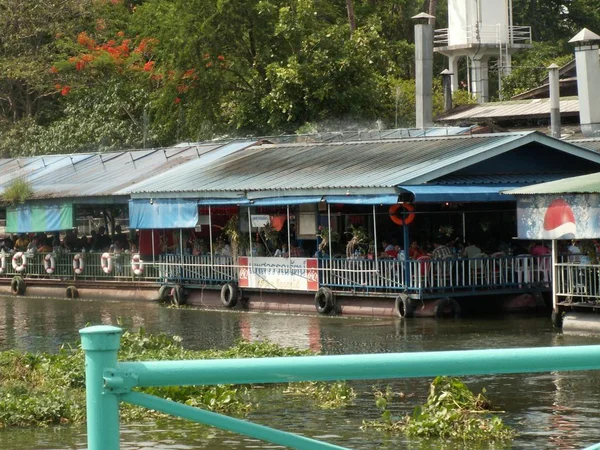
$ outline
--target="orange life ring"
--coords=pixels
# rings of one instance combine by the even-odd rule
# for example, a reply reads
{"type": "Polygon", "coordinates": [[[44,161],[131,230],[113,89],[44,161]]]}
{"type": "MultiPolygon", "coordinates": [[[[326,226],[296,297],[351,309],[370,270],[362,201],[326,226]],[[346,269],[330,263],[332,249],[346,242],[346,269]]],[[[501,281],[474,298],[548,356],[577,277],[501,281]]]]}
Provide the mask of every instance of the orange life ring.
{"type": "Polygon", "coordinates": [[[397,204],[392,205],[389,209],[389,214],[392,221],[396,224],[401,226],[410,224],[414,221],[415,217],[414,209],[414,205],[407,203],[403,203],[397,204]],[[400,208],[401,208],[410,213],[406,217],[402,216],[398,216],[397,213],[400,208]]]}

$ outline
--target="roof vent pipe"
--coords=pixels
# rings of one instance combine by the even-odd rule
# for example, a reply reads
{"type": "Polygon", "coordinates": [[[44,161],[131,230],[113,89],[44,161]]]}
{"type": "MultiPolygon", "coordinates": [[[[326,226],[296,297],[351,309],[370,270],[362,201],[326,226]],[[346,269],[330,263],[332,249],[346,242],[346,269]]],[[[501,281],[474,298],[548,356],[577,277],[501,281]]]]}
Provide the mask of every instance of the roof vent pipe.
{"type": "Polygon", "coordinates": [[[453,108],[452,100],[452,87],[451,82],[452,84],[451,76],[452,78],[453,73],[446,69],[441,72],[442,78],[442,82],[444,98],[444,111],[447,112],[453,108]]]}
{"type": "Polygon", "coordinates": [[[435,16],[424,13],[421,13],[411,18],[418,21],[414,26],[415,42],[415,58],[416,68],[415,72],[416,80],[416,128],[424,129],[433,126],[433,120],[432,90],[433,76],[433,27],[427,22],[435,16]]]}
{"type": "Polygon", "coordinates": [[[575,56],[577,76],[577,83],[580,113],[580,122],[582,133],[587,137],[592,137],[600,135],[600,103],[598,100],[600,97],[600,69],[599,48],[598,44],[593,42],[600,41],[600,36],[585,28],[568,42],[578,45],[575,49],[575,56]]]}
{"type": "Polygon", "coordinates": [[[547,68],[549,71],[549,80],[550,102],[551,135],[553,137],[560,140],[561,134],[560,98],[559,73],[559,66],[553,63],[547,68]]]}

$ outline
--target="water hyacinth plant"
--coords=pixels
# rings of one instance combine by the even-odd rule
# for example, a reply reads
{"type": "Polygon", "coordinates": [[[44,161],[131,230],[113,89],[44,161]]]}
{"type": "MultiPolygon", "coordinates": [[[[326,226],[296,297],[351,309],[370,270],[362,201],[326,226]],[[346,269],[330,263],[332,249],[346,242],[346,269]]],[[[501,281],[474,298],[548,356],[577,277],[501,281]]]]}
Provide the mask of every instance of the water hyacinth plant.
{"type": "Polygon", "coordinates": [[[485,388],[482,393],[475,395],[460,379],[449,377],[436,377],[431,384],[428,399],[424,405],[416,407],[411,415],[397,418],[393,416],[390,408],[395,397],[402,396],[394,393],[388,386],[385,391],[375,390],[376,406],[382,411],[381,419],[363,422],[363,428],[374,428],[393,433],[401,433],[414,438],[433,438],[462,441],[503,441],[512,439],[516,435],[514,431],[505,425],[500,417],[495,415],[501,411],[492,411],[489,400],[485,396],[485,388]]]}

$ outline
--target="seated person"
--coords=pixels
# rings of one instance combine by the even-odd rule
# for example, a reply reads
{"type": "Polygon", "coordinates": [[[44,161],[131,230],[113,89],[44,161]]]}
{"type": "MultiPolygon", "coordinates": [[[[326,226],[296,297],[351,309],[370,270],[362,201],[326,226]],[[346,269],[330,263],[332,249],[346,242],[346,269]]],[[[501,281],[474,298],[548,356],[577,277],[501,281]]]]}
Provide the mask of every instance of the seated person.
{"type": "Polygon", "coordinates": [[[482,253],[481,249],[470,241],[467,241],[462,253],[462,256],[467,258],[470,259],[475,258],[475,256],[480,254],[482,253]]]}
{"type": "Polygon", "coordinates": [[[530,249],[530,254],[533,256],[542,256],[547,255],[551,253],[551,251],[540,242],[537,242],[531,246],[530,249]]]}
{"type": "Polygon", "coordinates": [[[433,246],[434,244],[434,249],[431,255],[431,259],[442,259],[453,255],[452,250],[446,245],[442,243],[443,239],[439,238],[434,241],[433,246]]]}
{"type": "Polygon", "coordinates": [[[32,252],[36,252],[38,247],[39,247],[38,242],[38,238],[36,237],[34,237],[28,245],[27,248],[27,252],[34,253],[32,252]]]}
{"type": "Polygon", "coordinates": [[[40,246],[37,249],[38,252],[48,253],[53,251],[53,247],[52,247],[50,239],[46,238],[46,239],[42,241],[40,246]]]}
{"type": "Polygon", "coordinates": [[[288,251],[287,244],[283,244],[281,249],[277,249],[274,254],[275,257],[288,257],[288,251]]]}
{"type": "Polygon", "coordinates": [[[425,254],[421,248],[419,246],[417,241],[413,241],[410,246],[409,249],[409,258],[412,259],[417,259],[425,254]]]}
{"type": "Polygon", "coordinates": [[[569,262],[575,262],[577,263],[581,262],[581,250],[579,246],[577,241],[573,240],[569,246],[568,246],[567,250],[569,254],[569,262]]]}
{"type": "Polygon", "coordinates": [[[25,234],[20,234],[18,238],[16,240],[14,244],[14,249],[17,251],[26,251],[29,244],[29,240],[25,234]]]}
{"type": "Polygon", "coordinates": [[[296,242],[292,242],[291,244],[290,251],[289,250],[290,257],[302,257],[304,256],[304,252],[302,248],[298,247],[296,242]]]}

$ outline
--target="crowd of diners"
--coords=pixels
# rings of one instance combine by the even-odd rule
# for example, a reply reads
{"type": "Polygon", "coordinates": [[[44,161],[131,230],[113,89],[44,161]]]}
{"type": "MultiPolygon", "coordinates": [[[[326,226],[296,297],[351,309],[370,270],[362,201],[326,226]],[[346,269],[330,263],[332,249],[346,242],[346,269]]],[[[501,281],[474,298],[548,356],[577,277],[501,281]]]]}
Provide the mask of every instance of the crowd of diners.
{"type": "Polygon", "coordinates": [[[23,233],[8,235],[0,240],[0,250],[6,253],[18,252],[39,253],[84,252],[105,252],[118,253],[127,251],[133,253],[137,251],[139,235],[135,234],[122,232],[121,226],[116,224],[113,235],[107,235],[105,226],[101,226],[96,230],[92,230],[89,235],[79,235],[77,228],[67,230],[63,233],[55,232],[50,234],[46,233],[23,233]]]}

